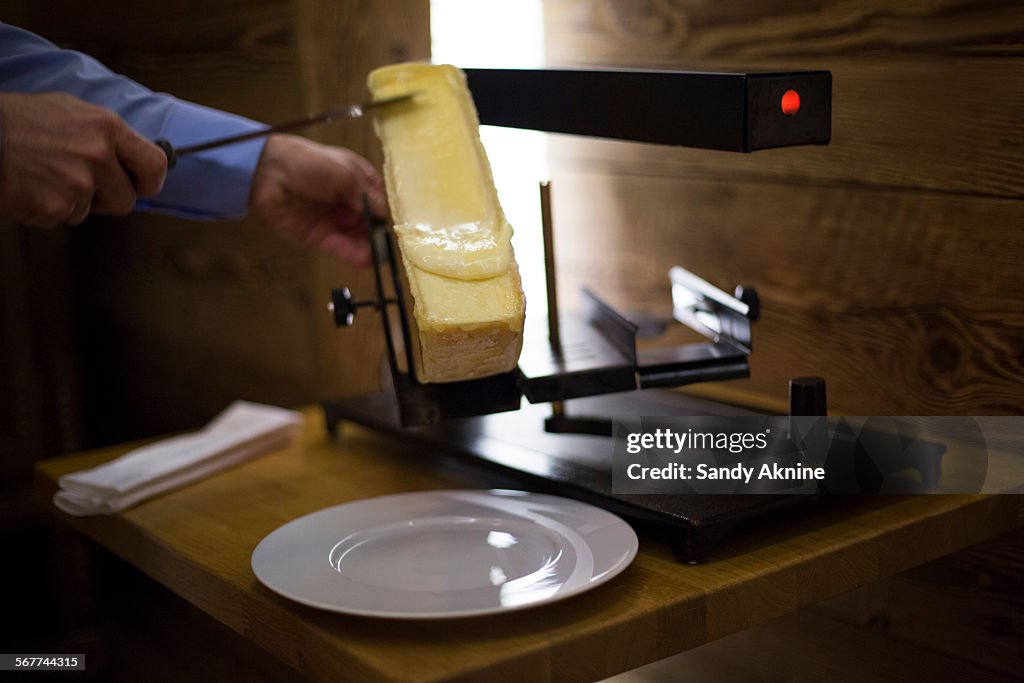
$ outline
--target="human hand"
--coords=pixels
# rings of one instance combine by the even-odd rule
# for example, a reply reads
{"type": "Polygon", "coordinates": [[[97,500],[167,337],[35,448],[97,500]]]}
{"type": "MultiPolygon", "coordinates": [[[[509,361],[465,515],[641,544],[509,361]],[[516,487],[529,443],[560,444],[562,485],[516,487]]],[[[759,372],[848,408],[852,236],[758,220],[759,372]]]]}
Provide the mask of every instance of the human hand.
{"type": "Polygon", "coordinates": [[[322,145],[292,135],[273,135],[268,140],[255,173],[249,207],[266,222],[287,236],[301,243],[319,247],[354,265],[366,266],[371,262],[370,250],[364,224],[362,194],[367,195],[371,212],[378,217],[387,217],[387,205],[381,177],[367,160],[347,149],[322,145]]]}
{"type": "Polygon", "coordinates": [[[157,194],[163,185],[167,168],[166,156],[158,147],[133,131],[116,113],[65,94],[0,94],[0,216],[38,227],[80,224],[91,212],[123,215],[131,212],[138,196],[148,197],[157,194]]]}

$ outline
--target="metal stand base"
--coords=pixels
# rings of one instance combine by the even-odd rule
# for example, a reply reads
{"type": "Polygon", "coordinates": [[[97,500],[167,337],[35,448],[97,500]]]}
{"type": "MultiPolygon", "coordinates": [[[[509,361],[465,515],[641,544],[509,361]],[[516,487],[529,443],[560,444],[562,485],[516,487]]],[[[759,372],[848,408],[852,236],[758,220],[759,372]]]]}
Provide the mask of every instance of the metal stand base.
{"type": "MultiPolygon", "coordinates": [[[[401,427],[394,394],[384,393],[324,404],[328,429],[337,435],[340,423],[346,420],[405,437],[418,446],[417,458],[427,451],[461,457],[508,475],[511,485],[578,499],[612,511],[643,527],[644,532],[667,538],[681,559],[692,564],[704,560],[722,536],[737,524],[814,498],[796,495],[614,495],[611,485],[611,442],[609,437],[583,433],[558,433],[545,429],[545,421],[551,419],[548,406],[524,404],[518,411],[448,421],[433,425],[401,427]]],[[[752,415],[757,413],[664,390],[643,390],[574,400],[569,404],[590,424],[621,416],[644,415],[752,415]]],[[[567,415],[559,420],[574,420],[567,415]]]]}

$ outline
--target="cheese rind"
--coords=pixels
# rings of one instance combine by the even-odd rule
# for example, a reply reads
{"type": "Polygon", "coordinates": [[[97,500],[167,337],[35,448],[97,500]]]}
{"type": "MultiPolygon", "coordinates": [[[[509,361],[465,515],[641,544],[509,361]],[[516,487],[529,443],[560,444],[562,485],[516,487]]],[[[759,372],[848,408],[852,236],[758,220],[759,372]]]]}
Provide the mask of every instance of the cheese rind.
{"type": "Polygon", "coordinates": [[[385,153],[384,175],[402,264],[403,277],[412,301],[413,355],[417,380],[424,382],[447,382],[478,378],[514,369],[521,349],[525,302],[511,244],[512,230],[500,206],[486,154],[480,141],[477,116],[462,72],[452,66],[410,63],[387,66],[370,73],[368,83],[375,100],[415,92],[414,100],[378,109],[374,123],[385,153]]]}

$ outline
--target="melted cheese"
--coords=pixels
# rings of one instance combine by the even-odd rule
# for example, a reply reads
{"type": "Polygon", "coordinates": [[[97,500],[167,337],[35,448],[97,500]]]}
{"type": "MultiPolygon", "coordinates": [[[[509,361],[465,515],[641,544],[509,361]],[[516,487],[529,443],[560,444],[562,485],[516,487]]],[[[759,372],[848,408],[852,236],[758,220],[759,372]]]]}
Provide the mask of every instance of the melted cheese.
{"type": "Polygon", "coordinates": [[[455,279],[483,279],[495,277],[507,271],[511,257],[511,226],[502,221],[491,220],[461,223],[441,222],[432,224],[418,223],[395,223],[395,230],[400,240],[403,251],[414,265],[423,270],[455,279]]]}
{"type": "Polygon", "coordinates": [[[394,193],[403,200],[392,206],[393,220],[403,253],[418,267],[429,272],[459,279],[483,279],[499,275],[508,268],[511,257],[511,228],[497,203],[489,166],[481,158],[475,112],[467,115],[460,97],[453,96],[454,91],[465,90],[463,74],[453,67],[422,64],[406,64],[385,67],[370,74],[370,85],[376,100],[416,92],[413,102],[384,108],[376,117],[379,134],[386,142],[392,163],[390,180],[394,193]]]}

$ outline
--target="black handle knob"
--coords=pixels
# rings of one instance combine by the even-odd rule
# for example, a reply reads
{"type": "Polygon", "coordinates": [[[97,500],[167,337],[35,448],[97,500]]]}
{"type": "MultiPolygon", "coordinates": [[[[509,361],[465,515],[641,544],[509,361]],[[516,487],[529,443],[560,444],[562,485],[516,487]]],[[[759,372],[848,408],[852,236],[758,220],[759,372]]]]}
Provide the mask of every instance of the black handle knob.
{"type": "Polygon", "coordinates": [[[789,385],[790,416],[827,416],[826,384],[822,377],[805,377],[791,378],[789,385]]]}
{"type": "Polygon", "coordinates": [[[760,306],[759,297],[756,290],[753,286],[738,285],[734,291],[734,297],[748,305],[749,309],[747,316],[750,321],[758,321],[760,314],[760,306]]]}
{"type": "Polygon", "coordinates": [[[358,308],[375,304],[371,301],[355,301],[350,291],[347,287],[331,289],[331,300],[328,305],[328,309],[333,315],[336,326],[350,326],[354,321],[355,315],[358,308]]]}

